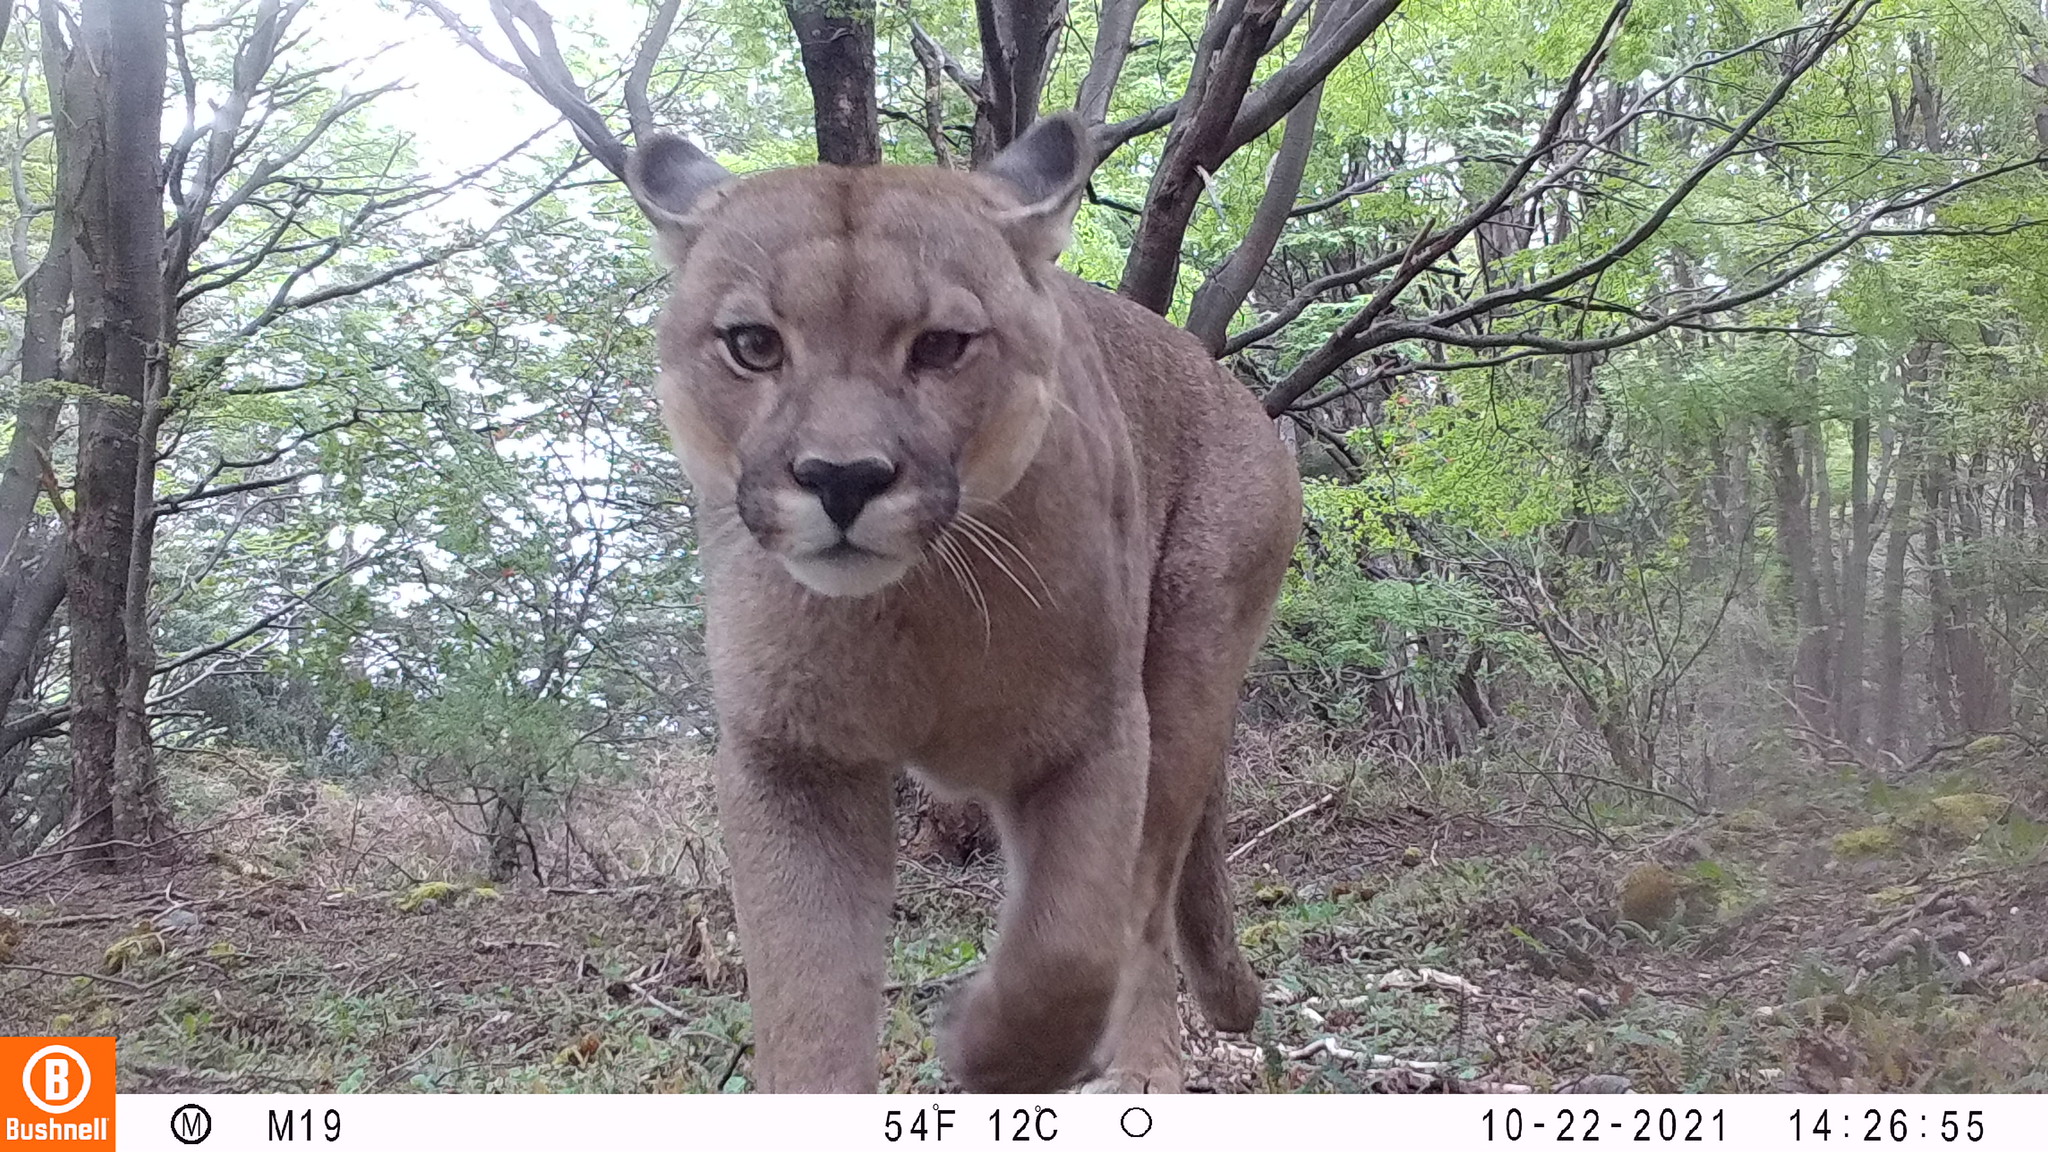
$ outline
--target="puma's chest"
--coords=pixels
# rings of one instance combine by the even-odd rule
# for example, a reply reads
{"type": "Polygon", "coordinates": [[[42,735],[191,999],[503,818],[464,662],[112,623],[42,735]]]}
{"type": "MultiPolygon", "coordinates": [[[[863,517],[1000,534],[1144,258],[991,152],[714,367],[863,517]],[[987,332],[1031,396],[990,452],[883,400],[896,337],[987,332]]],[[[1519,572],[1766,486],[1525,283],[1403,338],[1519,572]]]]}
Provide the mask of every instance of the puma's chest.
{"type": "Polygon", "coordinates": [[[772,605],[758,586],[727,603],[711,598],[708,637],[721,723],[726,730],[807,750],[827,759],[894,766],[916,762],[941,777],[979,771],[1092,728],[1091,716],[1138,682],[1143,659],[1142,612],[1134,605],[1032,603],[1016,590],[983,589],[974,597],[906,596],[848,602],[814,597],[772,605]]]}

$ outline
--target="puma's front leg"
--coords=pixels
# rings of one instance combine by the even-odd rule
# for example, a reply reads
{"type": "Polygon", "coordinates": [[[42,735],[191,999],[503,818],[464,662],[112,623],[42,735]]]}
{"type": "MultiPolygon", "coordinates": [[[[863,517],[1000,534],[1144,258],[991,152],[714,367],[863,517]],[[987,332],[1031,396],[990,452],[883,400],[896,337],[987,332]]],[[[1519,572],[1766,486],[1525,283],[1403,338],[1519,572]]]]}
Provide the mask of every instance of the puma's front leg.
{"type": "Polygon", "coordinates": [[[1052,772],[996,807],[1007,859],[1009,891],[999,921],[997,947],[987,969],[953,999],[942,1027],[940,1045],[948,1071],[969,1091],[1026,1092],[1062,1089],[1095,1072],[1093,1054],[1111,1018],[1139,916],[1132,881],[1145,802],[1147,730],[1142,700],[1134,698],[1118,711],[1103,746],[1052,772]]]}
{"type": "Polygon", "coordinates": [[[717,755],[718,792],[752,1012],[757,1085],[770,1092],[872,1092],[877,1089],[879,1033],[894,846],[889,772],[873,767],[857,768],[794,757],[727,736],[717,755]]]}

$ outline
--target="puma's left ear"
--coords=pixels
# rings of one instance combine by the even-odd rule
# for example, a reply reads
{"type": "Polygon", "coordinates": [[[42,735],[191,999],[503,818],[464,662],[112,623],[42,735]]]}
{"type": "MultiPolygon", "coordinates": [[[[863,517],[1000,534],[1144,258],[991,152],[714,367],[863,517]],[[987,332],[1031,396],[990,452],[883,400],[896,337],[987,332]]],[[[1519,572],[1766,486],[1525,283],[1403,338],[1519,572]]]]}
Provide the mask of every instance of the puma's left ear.
{"type": "Polygon", "coordinates": [[[1054,260],[1071,239],[1071,224],[1095,161],[1087,127],[1081,117],[1069,110],[1038,120],[990,162],[984,174],[999,183],[1017,207],[1002,211],[1001,220],[1021,254],[1031,259],[1054,260]]]}
{"type": "Polygon", "coordinates": [[[626,175],[627,187],[656,230],[658,250],[672,264],[679,263],[696,235],[703,210],[709,207],[733,178],[729,172],[685,139],[669,133],[656,133],[632,151],[628,157],[626,175]]]}

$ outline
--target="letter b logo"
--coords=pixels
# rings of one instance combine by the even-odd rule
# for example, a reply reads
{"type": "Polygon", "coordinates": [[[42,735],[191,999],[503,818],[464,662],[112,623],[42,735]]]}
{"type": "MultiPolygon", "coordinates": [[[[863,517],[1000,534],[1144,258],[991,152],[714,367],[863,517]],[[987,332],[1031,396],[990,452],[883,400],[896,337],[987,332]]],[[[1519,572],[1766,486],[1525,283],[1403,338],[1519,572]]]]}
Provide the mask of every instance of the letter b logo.
{"type": "Polygon", "coordinates": [[[66,1045],[49,1045],[39,1050],[29,1058],[23,1072],[23,1092],[34,1106],[53,1115],[70,1111],[84,1101],[91,1085],[91,1072],[83,1056],[66,1045]]]}

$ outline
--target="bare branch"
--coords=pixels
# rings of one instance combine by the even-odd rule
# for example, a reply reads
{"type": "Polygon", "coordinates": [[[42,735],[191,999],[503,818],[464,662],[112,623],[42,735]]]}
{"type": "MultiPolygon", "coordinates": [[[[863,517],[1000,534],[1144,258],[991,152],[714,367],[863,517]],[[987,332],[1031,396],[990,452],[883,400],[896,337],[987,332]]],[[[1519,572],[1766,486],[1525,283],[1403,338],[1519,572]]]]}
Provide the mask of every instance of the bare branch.
{"type": "Polygon", "coordinates": [[[968,96],[978,109],[986,104],[987,98],[982,78],[970,75],[965,68],[944,46],[940,44],[906,11],[906,16],[912,37],[913,52],[922,60],[928,58],[968,96]]]}
{"type": "Polygon", "coordinates": [[[1102,0],[1097,13],[1097,29],[1088,69],[1079,86],[1075,108],[1088,125],[1097,126],[1105,122],[1112,96],[1131,48],[1133,28],[1143,0],[1102,0]]]}
{"type": "Polygon", "coordinates": [[[1312,89],[1288,114],[1282,144],[1268,169],[1267,186],[1244,237],[1221,265],[1211,271],[1193,295],[1186,326],[1213,356],[1222,353],[1229,322],[1250,293],[1284,231],[1312,149],[1321,98],[1321,86],[1312,89]]]}
{"type": "Polygon", "coordinates": [[[1163,315],[1171,301],[1181,245],[1205,180],[1229,154],[1227,139],[1235,112],[1242,101],[1268,36],[1281,14],[1279,0],[1222,0],[1206,25],[1187,90],[1162,151],[1118,290],[1139,304],[1163,315]]]}
{"type": "Polygon", "coordinates": [[[629,127],[636,142],[644,143],[656,129],[647,95],[648,85],[661,51],[672,32],[681,0],[662,0],[644,33],[627,78],[624,95],[628,110],[629,127]]]}
{"type": "Polygon", "coordinates": [[[551,16],[533,0],[491,0],[491,10],[529,74],[529,84],[565,117],[589,154],[616,177],[624,179],[626,147],[613,133],[601,114],[592,106],[563,59],[555,40],[551,16]],[[522,26],[532,35],[532,44],[521,31],[522,26]]]}
{"type": "Polygon", "coordinates": [[[419,257],[401,262],[355,280],[337,284],[297,297],[289,296],[290,289],[308,269],[302,266],[283,281],[264,310],[244,324],[237,335],[245,340],[286,315],[338,299],[361,294],[447,260],[461,252],[479,248],[507,224],[523,215],[529,208],[555,193],[563,183],[584,161],[579,157],[560,173],[503,213],[487,227],[466,238],[419,257]]]}
{"type": "Polygon", "coordinates": [[[438,0],[412,0],[415,10],[423,8],[435,15],[461,42],[473,50],[478,56],[534,90],[539,90],[530,73],[524,68],[493,53],[477,35],[475,31],[462,22],[454,13],[438,0]]]}
{"type": "Polygon", "coordinates": [[[304,592],[292,593],[290,603],[265,615],[222,640],[199,647],[162,662],[155,667],[154,674],[159,677],[183,667],[219,654],[276,625],[307,606],[315,596],[374,560],[380,558],[380,554],[372,553],[360,558],[316,582],[304,592]]]}
{"type": "Polygon", "coordinates": [[[1301,52],[1244,98],[1231,127],[1225,149],[1226,155],[1263,135],[1366,41],[1398,8],[1401,0],[1354,0],[1347,10],[1329,20],[1318,20],[1301,52]]]}

